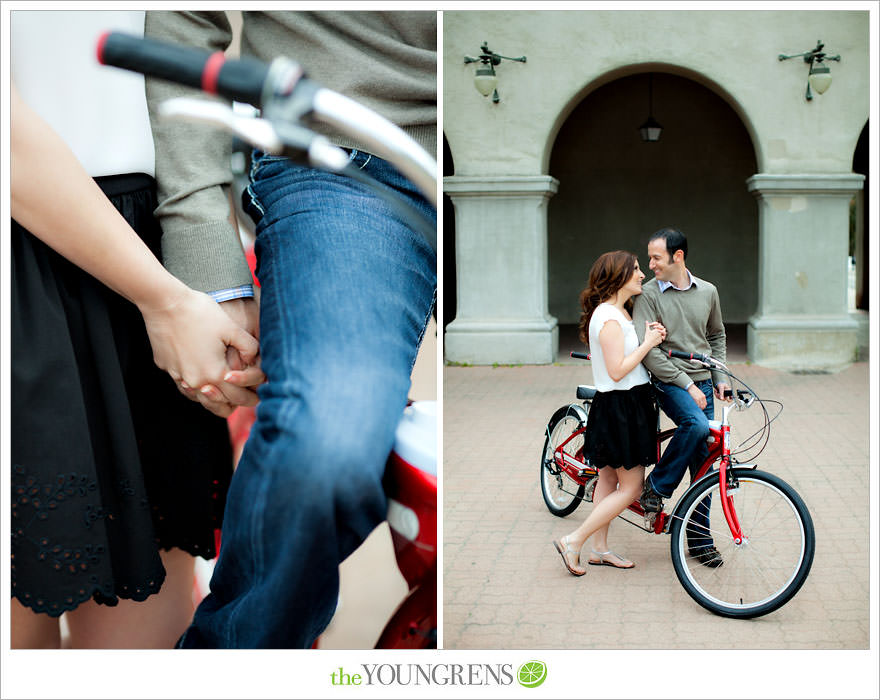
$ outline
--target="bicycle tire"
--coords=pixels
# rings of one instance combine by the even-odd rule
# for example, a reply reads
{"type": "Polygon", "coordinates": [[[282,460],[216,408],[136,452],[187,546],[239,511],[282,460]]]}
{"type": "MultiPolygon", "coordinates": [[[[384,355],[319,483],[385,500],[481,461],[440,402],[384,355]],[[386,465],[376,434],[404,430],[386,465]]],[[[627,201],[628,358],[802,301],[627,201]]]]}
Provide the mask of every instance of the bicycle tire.
{"type": "MultiPolygon", "coordinates": [[[[563,472],[554,473],[553,454],[557,446],[563,442],[574,432],[582,427],[582,421],[569,406],[563,406],[554,413],[547,426],[548,435],[545,439],[540,466],[540,480],[543,499],[549,511],[559,517],[564,517],[575,511],[580,504],[585,490],[584,485],[576,482],[563,472]]],[[[583,447],[582,435],[573,441],[571,454],[574,454],[583,447]]],[[[589,412],[589,405],[584,405],[584,410],[589,412]]]]}
{"type": "MultiPolygon", "coordinates": [[[[672,562],[678,579],[689,595],[704,608],[720,616],[747,619],[765,615],[782,607],[798,592],[809,574],[815,550],[815,532],[810,514],[802,499],[790,485],[775,475],[751,469],[733,469],[739,485],[731,494],[744,537],[743,545],[735,545],[722,510],[718,478],[705,478],[686,494],[675,512],[670,530],[672,562]],[[712,498],[709,510],[709,529],[724,563],[714,568],[705,565],[688,553],[686,525],[700,503],[710,494],[712,498]]],[[[691,535],[697,529],[691,524],[691,535]]]]}

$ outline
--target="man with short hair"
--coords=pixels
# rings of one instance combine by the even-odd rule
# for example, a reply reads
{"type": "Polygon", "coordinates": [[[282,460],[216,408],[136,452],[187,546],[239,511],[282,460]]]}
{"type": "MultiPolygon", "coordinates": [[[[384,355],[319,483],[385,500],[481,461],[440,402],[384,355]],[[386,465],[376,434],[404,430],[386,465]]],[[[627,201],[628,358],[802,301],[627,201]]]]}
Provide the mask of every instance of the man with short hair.
{"type": "MultiPolygon", "coordinates": [[[[717,289],[714,285],[693,275],[686,267],[687,239],[680,230],[666,227],[652,234],[648,244],[649,266],[656,276],[643,286],[643,293],[635,297],[633,319],[641,341],[646,321],[661,322],[667,329],[666,341],[648,353],[642,362],[651,373],[659,405],[677,427],[671,440],[655,468],[646,479],[640,502],[646,512],[659,512],[662,508],[662,499],[670,497],[688,469],[692,479],[708,454],[709,421],[714,418],[713,384],[715,397],[726,402],[723,391],[731,389],[722,373],[707,370],[688,361],[669,357],[668,350],[709,355],[722,362],[726,360],[726,337],[717,289]]],[[[708,510],[710,501],[707,497],[702,503],[687,530],[689,552],[703,564],[715,568],[723,563],[708,532],[708,510]]]]}

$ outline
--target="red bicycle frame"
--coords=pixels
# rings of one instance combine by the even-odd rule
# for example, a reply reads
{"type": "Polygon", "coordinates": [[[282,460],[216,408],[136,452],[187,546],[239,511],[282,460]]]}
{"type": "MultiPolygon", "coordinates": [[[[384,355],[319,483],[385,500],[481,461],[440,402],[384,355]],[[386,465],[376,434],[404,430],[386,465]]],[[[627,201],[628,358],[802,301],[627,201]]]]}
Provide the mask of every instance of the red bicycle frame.
{"type": "Polygon", "coordinates": [[[743,536],[740,524],[737,517],[732,496],[728,494],[728,488],[727,470],[730,465],[730,429],[728,418],[730,407],[726,406],[722,409],[723,415],[721,425],[721,460],[719,470],[719,485],[722,509],[734,540],[735,544],[740,545],[743,541],[743,536]]]}
{"type": "MultiPolygon", "coordinates": [[[[707,440],[709,451],[708,456],[692,479],[692,483],[696,483],[708,473],[715,462],[720,460],[719,470],[720,492],[722,509],[734,540],[736,544],[742,544],[743,536],[736,513],[732,496],[728,494],[728,469],[730,465],[730,426],[728,421],[730,406],[723,406],[721,421],[710,421],[710,433],[707,440]]],[[[586,426],[576,431],[557,447],[554,453],[554,462],[557,468],[564,472],[573,481],[579,485],[584,486],[598,475],[598,470],[586,462],[580,448],[573,454],[565,451],[565,447],[575,438],[585,432],[586,426]]],[[[656,514],[650,526],[645,529],[659,535],[667,529],[669,516],[665,511],[656,514]]],[[[661,445],[674,435],[675,428],[657,432],[657,461],[661,455],[661,445]]],[[[628,505],[627,510],[647,520],[651,514],[645,512],[638,500],[628,505]]]]}

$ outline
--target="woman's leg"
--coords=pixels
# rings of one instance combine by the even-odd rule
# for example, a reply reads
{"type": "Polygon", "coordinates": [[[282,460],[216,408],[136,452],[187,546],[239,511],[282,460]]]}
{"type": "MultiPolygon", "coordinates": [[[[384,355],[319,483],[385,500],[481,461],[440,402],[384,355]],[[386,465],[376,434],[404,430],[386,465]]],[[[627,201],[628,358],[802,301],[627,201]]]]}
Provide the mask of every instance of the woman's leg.
{"type": "Polygon", "coordinates": [[[20,603],[15,597],[11,599],[11,649],[55,649],[60,648],[60,633],[59,618],[50,616],[44,613],[38,613],[20,603]]]}
{"type": "MultiPolygon", "coordinates": [[[[610,467],[599,468],[599,479],[594,492],[593,500],[594,508],[608,496],[616,491],[618,483],[617,470],[610,467]]],[[[605,524],[598,529],[593,535],[593,543],[596,550],[602,552],[607,551],[607,537],[609,525],[605,524]]]]}
{"type": "MultiPolygon", "coordinates": [[[[577,552],[581,549],[588,538],[602,527],[606,526],[640,495],[644,476],[644,467],[638,466],[628,470],[622,468],[616,469],[616,475],[619,485],[618,489],[604,497],[601,502],[595,505],[593,510],[583,524],[567,536],[567,541],[577,552]]],[[[611,471],[606,466],[602,471],[611,471]]]]}
{"type": "Polygon", "coordinates": [[[167,575],[159,592],[140,602],[122,599],[116,606],[101,605],[91,600],[79,605],[76,609],[65,614],[70,634],[64,647],[75,648],[172,649],[190,623],[194,609],[192,595],[194,579],[194,557],[179,549],[160,552],[167,575]]]}

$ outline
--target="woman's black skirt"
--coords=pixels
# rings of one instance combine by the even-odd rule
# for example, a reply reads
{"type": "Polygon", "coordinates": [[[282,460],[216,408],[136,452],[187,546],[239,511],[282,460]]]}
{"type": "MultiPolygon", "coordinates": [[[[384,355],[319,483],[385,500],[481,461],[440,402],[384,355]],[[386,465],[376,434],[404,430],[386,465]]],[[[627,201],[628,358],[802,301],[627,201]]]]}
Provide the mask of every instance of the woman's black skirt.
{"type": "MultiPolygon", "coordinates": [[[[12,526],[11,594],[33,610],[56,616],[91,598],[113,606],[119,597],[140,600],[158,591],[166,575],[158,551],[175,547],[206,558],[215,557],[215,530],[219,530],[233,463],[226,422],[180,394],[170,376],[156,367],[142,317],[136,307],[50,249],[13,220],[12,225],[12,370],[11,374],[12,526]]],[[[159,258],[161,232],[152,214],[156,204],[154,181],[145,174],[97,179],[98,183],[131,226],[159,258]]]]}
{"type": "Polygon", "coordinates": [[[642,384],[627,390],[619,390],[596,393],[590,409],[585,437],[585,451],[592,465],[599,467],[609,466],[629,469],[639,465],[646,466],[654,464],[657,458],[656,436],[658,413],[653,390],[650,384],[642,384]]]}

